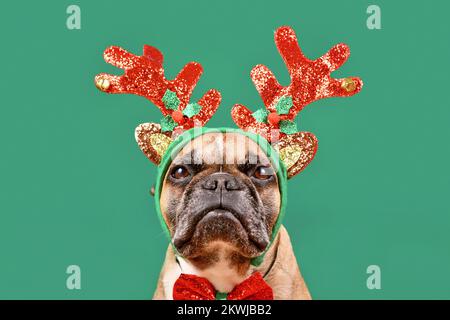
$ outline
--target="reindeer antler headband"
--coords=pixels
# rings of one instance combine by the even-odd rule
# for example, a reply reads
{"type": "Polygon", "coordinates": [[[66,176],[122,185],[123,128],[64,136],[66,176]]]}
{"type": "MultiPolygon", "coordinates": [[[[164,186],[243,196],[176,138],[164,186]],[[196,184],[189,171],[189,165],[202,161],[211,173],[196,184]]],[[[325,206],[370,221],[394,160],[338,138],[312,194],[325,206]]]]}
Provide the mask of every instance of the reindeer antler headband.
{"type": "Polygon", "coordinates": [[[251,77],[265,105],[266,109],[260,109],[252,113],[243,105],[235,105],[232,111],[233,120],[241,129],[254,131],[273,143],[279,151],[280,157],[284,162],[288,170],[288,178],[293,177],[306,167],[314,157],[317,150],[317,138],[310,132],[297,132],[297,127],[294,120],[297,115],[306,105],[323,98],[338,96],[342,97],[354,95],[362,89],[362,81],[358,78],[332,79],[330,74],[344,64],[350,54],[349,48],[344,44],[338,44],[317,60],[310,60],[303,55],[300,48],[294,31],[288,27],[281,27],[275,33],[275,43],[288,69],[291,80],[290,85],[285,87],[281,86],[271,71],[265,65],[258,65],[251,70],[251,77]]]}
{"type": "MultiPolygon", "coordinates": [[[[231,113],[234,121],[243,131],[251,131],[267,139],[278,152],[286,167],[289,178],[297,174],[307,166],[314,157],[317,150],[317,138],[310,132],[298,132],[294,119],[305,106],[320,99],[339,96],[344,97],[358,93],[362,87],[362,81],[355,77],[340,79],[331,78],[330,74],[344,64],[350,54],[349,48],[344,44],[339,44],[330,49],[326,54],[315,60],[310,60],[303,55],[294,32],[290,27],[281,27],[275,31],[275,42],[290,74],[291,84],[285,87],[279,84],[272,72],[265,65],[257,65],[251,72],[251,77],[266,107],[253,112],[239,104],[234,106],[231,113]]],[[[195,62],[188,63],[181,71],[174,80],[167,80],[164,75],[163,56],[158,49],[145,45],[142,56],[136,56],[118,47],[111,47],[105,50],[104,55],[105,61],[125,71],[124,75],[120,76],[105,74],[98,74],[95,79],[96,86],[101,90],[108,93],[129,93],[144,96],[156,105],[164,116],[159,124],[153,123],[143,123],[136,128],[136,139],[142,151],[154,164],[159,164],[175,136],[180,135],[183,131],[196,127],[202,127],[212,116],[220,103],[221,97],[218,91],[211,89],[196,103],[190,103],[190,97],[202,73],[202,66],[195,62]]]]}
{"type": "Polygon", "coordinates": [[[164,75],[163,62],[163,56],[159,50],[145,44],[142,56],[136,56],[119,47],[112,46],[104,51],[104,58],[106,62],[124,70],[125,74],[121,76],[106,74],[100,74],[95,77],[96,86],[102,91],[109,93],[124,93],[135,94],[145,97],[155,104],[161,111],[164,117],[159,124],[153,123],[144,123],[136,128],[136,139],[142,151],[154,164],[159,164],[163,155],[172,141],[173,133],[178,134],[195,126],[202,126],[210,119],[217,109],[221,99],[220,93],[212,88],[196,103],[189,103],[191,95],[203,71],[202,66],[195,62],[187,63],[174,80],[167,80],[164,75]]]}
{"type": "MultiPolygon", "coordinates": [[[[286,179],[295,176],[310,163],[317,150],[317,138],[310,132],[298,132],[294,119],[305,106],[317,100],[329,97],[339,96],[343,97],[354,95],[362,89],[362,81],[358,78],[332,79],[329,74],[344,64],[350,54],[349,49],[345,44],[338,44],[317,60],[310,60],[303,55],[298,44],[294,31],[288,27],[281,27],[275,31],[275,43],[288,69],[291,79],[291,85],[282,87],[268,68],[258,64],[251,72],[251,77],[266,107],[251,113],[244,105],[235,105],[231,112],[233,120],[242,130],[230,129],[234,132],[238,131],[257,142],[271,159],[275,153],[284,165],[274,164],[278,167],[277,174],[281,197],[281,206],[277,220],[273,228],[270,243],[267,247],[266,252],[277,235],[283,217],[286,204],[286,179]]],[[[162,54],[155,48],[144,45],[143,56],[136,56],[118,47],[111,47],[105,50],[104,55],[105,61],[126,71],[122,76],[100,74],[95,77],[96,86],[101,90],[108,93],[130,93],[144,96],[152,102],[161,110],[163,117],[159,123],[143,123],[136,128],[135,135],[139,146],[146,156],[159,167],[155,189],[155,205],[163,228],[170,239],[170,231],[161,213],[160,204],[160,194],[164,177],[174,154],[174,149],[201,135],[213,131],[227,131],[227,128],[209,129],[203,127],[216,111],[221,99],[220,93],[214,89],[210,90],[196,103],[190,102],[191,94],[201,76],[202,68],[200,64],[193,62],[187,64],[174,80],[167,80],[164,75],[162,54]]],[[[259,265],[264,258],[264,253],[252,260],[252,265],[259,265]]],[[[178,254],[174,245],[173,250],[178,254]]]]}

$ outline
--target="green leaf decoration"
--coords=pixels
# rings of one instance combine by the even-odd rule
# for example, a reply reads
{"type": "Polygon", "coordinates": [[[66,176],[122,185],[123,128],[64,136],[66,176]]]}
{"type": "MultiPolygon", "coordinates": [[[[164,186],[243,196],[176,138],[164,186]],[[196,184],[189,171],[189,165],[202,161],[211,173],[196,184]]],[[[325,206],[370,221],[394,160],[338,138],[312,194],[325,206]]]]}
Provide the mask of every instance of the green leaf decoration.
{"type": "Polygon", "coordinates": [[[162,99],[162,100],[164,104],[167,109],[176,110],[177,110],[180,103],[180,101],[177,96],[176,93],[168,89],[167,89],[162,99]]]}
{"type": "Polygon", "coordinates": [[[188,116],[186,117],[191,118],[196,115],[201,111],[202,107],[202,106],[197,103],[191,103],[190,105],[189,103],[183,111],[183,115],[188,116]]]}
{"type": "Polygon", "coordinates": [[[292,106],[293,105],[292,98],[291,96],[282,96],[278,101],[276,105],[276,109],[278,114],[280,115],[284,114],[288,114],[290,109],[292,106]]]}
{"type": "Polygon", "coordinates": [[[169,114],[162,119],[160,123],[161,125],[161,131],[164,132],[173,131],[173,129],[178,125],[169,114]]]}
{"type": "Polygon", "coordinates": [[[279,124],[280,132],[287,134],[292,134],[297,132],[297,126],[295,122],[288,120],[281,120],[279,124]]]}
{"type": "Polygon", "coordinates": [[[258,122],[263,123],[267,123],[267,119],[269,112],[268,110],[264,109],[259,109],[252,114],[252,115],[255,119],[258,122]]]}

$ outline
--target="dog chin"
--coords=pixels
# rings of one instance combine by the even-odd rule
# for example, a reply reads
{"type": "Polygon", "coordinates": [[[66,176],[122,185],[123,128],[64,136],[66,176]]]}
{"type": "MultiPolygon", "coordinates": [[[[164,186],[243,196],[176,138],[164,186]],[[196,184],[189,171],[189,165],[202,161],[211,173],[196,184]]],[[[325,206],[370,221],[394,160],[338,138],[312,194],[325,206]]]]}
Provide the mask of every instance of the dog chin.
{"type": "Polygon", "coordinates": [[[211,254],[211,248],[216,246],[217,243],[221,243],[229,248],[233,248],[233,251],[244,257],[253,258],[259,255],[265,250],[267,243],[260,242],[259,239],[252,239],[244,225],[237,216],[237,215],[230,211],[222,209],[215,209],[206,213],[198,222],[191,238],[176,249],[187,258],[193,258],[207,254],[211,254]]]}

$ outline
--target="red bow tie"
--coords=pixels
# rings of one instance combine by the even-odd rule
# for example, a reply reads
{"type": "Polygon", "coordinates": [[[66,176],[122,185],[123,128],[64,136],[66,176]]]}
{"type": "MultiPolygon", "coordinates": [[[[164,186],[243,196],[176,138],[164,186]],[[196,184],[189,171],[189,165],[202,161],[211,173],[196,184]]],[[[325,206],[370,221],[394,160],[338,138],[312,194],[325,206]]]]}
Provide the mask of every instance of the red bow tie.
{"type": "MultiPolygon", "coordinates": [[[[215,291],[214,287],[207,279],[193,275],[187,274],[181,274],[174,284],[173,293],[173,300],[215,300],[223,295],[215,291]]],[[[226,295],[226,300],[273,300],[273,293],[272,289],[264,280],[259,272],[255,272],[248,278],[241,283],[234,287],[232,291],[226,295]]]]}

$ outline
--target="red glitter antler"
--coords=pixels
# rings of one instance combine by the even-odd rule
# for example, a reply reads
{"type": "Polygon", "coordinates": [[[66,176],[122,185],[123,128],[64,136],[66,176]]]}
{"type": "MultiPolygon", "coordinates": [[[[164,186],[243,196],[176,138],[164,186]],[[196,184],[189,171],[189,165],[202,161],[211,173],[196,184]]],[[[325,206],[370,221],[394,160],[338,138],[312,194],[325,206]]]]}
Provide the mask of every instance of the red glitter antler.
{"type": "Polygon", "coordinates": [[[253,113],[244,106],[238,104],[233,107],[232,114],[233,119],[240,128],[253,131],[263,136],[270,141],[277,137],[283,137],[290,134],[294,134],[297,130],[294,120],[297,114],[307,105],[319,99],[338,96],[342,97],[354,95],[362,89],[362,81],[356,77],[337,79],[331,78],[330,74],[344,64],[350,54],[349,48],[344,44],[338,44],[321,57],[315,60],[310,60],[304,56],[298,44],[295,32],[289,27],[279,27],[275,33],[275,43],[288,69],[291,79],[291,84],[285,87],[279,84],[272,72],[265,65],[257,65],[251,72],[251,77],[267,109],[261,109],[253,113]]]}
{"type": "Polygon", "coordinates": [[[221,97],[219,92],[213,89],[209,90],[197,103],[189,103],[191,95],[203,71],[202,66],[195,62],[187,63],[174,80],[167,80],[164,75],[163,62],[163,56],[159,50],[145,44],[142,56],[136,56],[119,47],[113,46],[105,50],[104,55],[105,61],[125,71],[124,75],[119,76],[102,73],[96,76],[95,81],[97,87],[101,90],[108,93],[126,93],[139,95],[147,98],[157,106],[165,117],[161,121],[161,131],[167,133],[179,128],[186,130],[196,126],[203,126],[212,116],[220,103],[221,97]]]}

